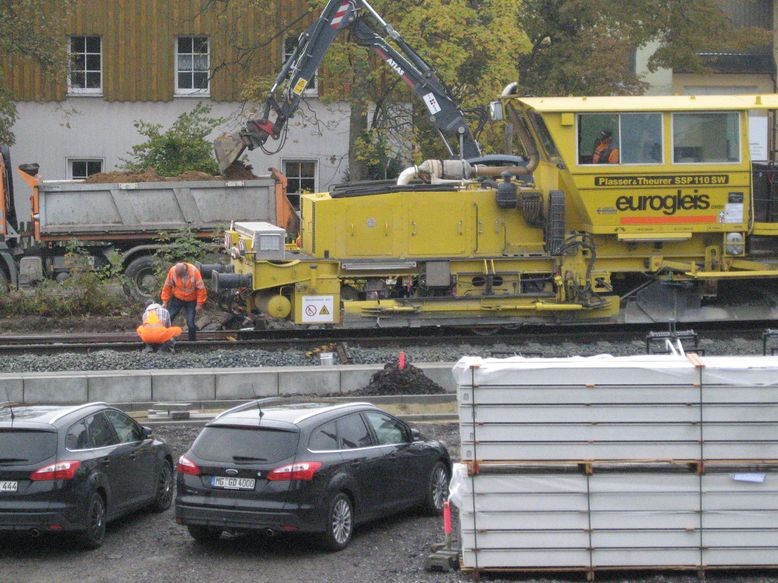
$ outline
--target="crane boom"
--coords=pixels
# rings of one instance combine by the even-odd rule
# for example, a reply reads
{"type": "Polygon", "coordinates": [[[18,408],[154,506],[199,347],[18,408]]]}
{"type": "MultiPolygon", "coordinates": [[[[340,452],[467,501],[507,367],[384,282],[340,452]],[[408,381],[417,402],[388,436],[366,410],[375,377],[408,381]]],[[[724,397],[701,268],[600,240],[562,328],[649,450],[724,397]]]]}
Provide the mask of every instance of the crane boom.
{"type": "Polygon", "coordinates": [[[437,76],[433,68],[405,42],[393,27],[384,21],[366,0],[330,0],[316,22],[299,36],[295,49],[283,65],[266,97],[261,118],[249,120],[240,132],[218,137],[213,146],[222,173],[247,149],[262,148],[269,138],[279,139],[286,128],[288,121],[298,108],[304,93],[335,39],[341,31],[350,30],[356,43],[371,49],[422,99],[451,157],[471,158],[480,156],[480,148],[468,127],[462,111],[450,92],[437,76]],[[450,141],[454,137],[458,147],[453,148],[450,141]]]}

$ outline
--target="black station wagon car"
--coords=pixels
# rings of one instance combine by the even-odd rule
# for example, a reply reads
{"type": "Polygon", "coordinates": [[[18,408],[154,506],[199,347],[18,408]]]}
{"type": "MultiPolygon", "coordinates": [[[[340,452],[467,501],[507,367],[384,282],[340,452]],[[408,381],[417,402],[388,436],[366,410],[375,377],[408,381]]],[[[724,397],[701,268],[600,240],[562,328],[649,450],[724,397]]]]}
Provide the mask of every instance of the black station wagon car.
{"type": "Polygon", "coordinates": [[[275,405],[261,400],[244,404],[224,412],[206,425],[189,450],[179,458],[175,509],[176,521],[187,526],[192,537],[201,542],[216,540],[224,531],[262,530],[268,534],[302,532],[318,533],[325,549],[339,550],[348,545],[356,524],[417,506],[432,514],[440,514],[447,496],[451,464],[446,447],[441,442],[428,440],[401,420],[367,403],[339,404],[306,403],[275,405]]]}
{"type": "Polygon", "coordinates": [[[163,511],[170,507],[173,496],[173,474],[172,455],[166,444],[152,438],[150,429],[141,426],[123,412],[104,403],[92,403],[79,406],[14,406],[6,404],[0,408],[0,531],[26,532],[30,534],[71,532],[85,548],[97,548],[103,543],[106,522],[132,511],[147,506],[156,511],[163,511]]]}

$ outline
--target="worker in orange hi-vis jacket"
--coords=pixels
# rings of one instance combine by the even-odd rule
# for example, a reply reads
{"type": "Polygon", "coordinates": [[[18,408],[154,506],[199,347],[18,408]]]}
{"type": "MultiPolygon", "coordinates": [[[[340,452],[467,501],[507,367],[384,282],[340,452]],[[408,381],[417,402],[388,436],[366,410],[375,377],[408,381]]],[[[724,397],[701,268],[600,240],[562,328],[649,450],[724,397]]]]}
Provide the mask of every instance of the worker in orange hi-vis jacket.
{"type": "Polygon", "coordinates": [[[178,326],[171,326],[171,320],[168,310],[151,300],[147,300],[146,309],[142,317],[142,323],[136,330],[140,338],[145,344],[145,350],[149,352],[163,351],[174,352],[175,338],[183,332],[182,328],[178,326]]]}
{"type": "Polygon", "coordinates": [[[201,312],[207,299],[207,292],[199,269],[194,265],[180,261],[170,268],[161,291],[162,306],[170,311],[171,323],[182,309],[186,309],[186,319],[188,330],[188,339],[192,341],[196,340],[196,332],[195,315],[201,312]]]}

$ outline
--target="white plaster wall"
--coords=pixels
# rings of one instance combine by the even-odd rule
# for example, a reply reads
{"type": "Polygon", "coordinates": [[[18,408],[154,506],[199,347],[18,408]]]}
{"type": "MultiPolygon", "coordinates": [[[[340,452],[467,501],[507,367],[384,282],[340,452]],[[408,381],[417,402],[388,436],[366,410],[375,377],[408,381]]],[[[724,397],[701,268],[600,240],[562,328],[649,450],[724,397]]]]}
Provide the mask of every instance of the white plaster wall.
{"type": "MultiPolygon", "coordinates": [[[[13,165],[38,162],[42,179],[59,180],[67,178],[67,159],[102,159],[104,172],[120,169],[123,159],[128,159],[131,147],[146,140],[132,126],[135,120],[162,124],[166,130],[181,113],[191,110],[200,99],[179,98],[169,102],[107,102],[98,97],[79,97],[56,103],[21,102],[16,104],[19,117],[13,129],[17,140],[11,151],[13,165]]],[[[317,190],[327,190],[332,184],[342,182],[348,161],[349,108],[347,103],[323,104],[317,99],[309,99],[302,105],[300,113],[289,123],[288,138],[282,150],[270,157],[258,149],[247,153],[256,175],[266,174],[269,167],[282,168],[283,159],[317,159],[317,190]]],[[[211,116],[227,118],[225,124],[215,132],[214,136],[226,131],[237,131],[248,118],[240,103],[212,103],[211,116]]],[[[16,174],[14,180],[17,216],[20,222],[30,221],[29,189],[16,174]]],[[[266,145],[270,151],[278,148],[278,142],[270,140],[266,145]]]]}
{"type": "Polygon", "coordinates": [[[647,66],[648,60],[657,49],[660,44],[657,42],[651,42],[639,48],[636,52],[636,72],[641,79],[650,84],[645,93],[647,95],[673,95],[673,74],[672,69],[660,69],[653,73],[648,70],[647,66]]]}

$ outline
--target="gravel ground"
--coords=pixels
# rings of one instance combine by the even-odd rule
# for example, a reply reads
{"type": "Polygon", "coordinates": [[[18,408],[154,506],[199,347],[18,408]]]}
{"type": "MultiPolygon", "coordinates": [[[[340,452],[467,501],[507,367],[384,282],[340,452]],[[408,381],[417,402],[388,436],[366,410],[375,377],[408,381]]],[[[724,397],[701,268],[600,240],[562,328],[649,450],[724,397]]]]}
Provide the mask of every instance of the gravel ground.
{"type": "MultiPolygon", "coordinates": [[[[209,547],[196,544],[184,528],[173,523],[173,510],[160,514],[141,512],[110,525],[105,545],[94,552],[75,551],[62,538],[30,538],[0,537],[0,582],[55,582],[75,580],[86,582],[123,580],[135,582],[224,581],[232,582],[257,581],[365,583],[461,582],[474,580],[471,574],[458,572],[425,572],[423,564],[433,545],[443,539],[441,520],[410,513],[359,527],[350,546],[338,554],[322,552],[305,537],[267,539],[259,536],[228,537],[209,547]]],[[[304,366],[318,363],[302,351],[219,350],[208,353],[187,352],[184,342],[176,354],[166,355],[101,351],[95,353],[3,357],[0,372],[35,372],[39,371],[211,367],[304,366]]],[[[403,347],[411,362],[454,362],[464,355],[505,356],[514,354],[560,356],[603,354],[624,355],[645,353],[645,341],[637,340],[621,345],[603,341],[586,344],[563,343],[550,346],[532,342],[518,346],[501,343],[470,345],[418,345],[403,347]]],[[[727,339],[701,339],[700,346],[708,355],[762,355],[762,338],[735,336],[727,339]]],[[[653,583],[691,583],[699,580],[695,573],[598,573],[597,581],[653,583]]],[[[155,428],[155,434],[172,445],[176,457],[186,450],[200,428],[188,425],[162,425],[155,428]]],[[[396,358],[397,349],[369,349],[351,345],[350,350],[355,363],[385,364],[396,358]]],[[[742,583],[778,583],[776,573],[710,573],[708,580],[742,583]]],[[[458,430],[456,424],[424,425],[422,431],[447,443],[454,459],[458,454],[458,430]]],[[[539,582],[584,581],[583,574],[511,577],[501,574],[483,574],[481,580],[539,582]]]]}
{"type": "MultiPolygon", "coordinates": [[[[104,350],[86,354],[68,353],[52,355],[28,355],[4,356],[0,362],[0,373],[37,372],[48,372],[74,370],[126,370],[172,368],[216,368],[282,366],[308,366],[318,364],[318,356],[307,356],[303,350],[287,350],[275,352],[256,349],[222,349],[210,351],[187,351],[186,342],[181,342],[175,354],[163,354],[104,350]]],[[[563,357],[578,355],[610,354],[619,356],[646,354],[645,340],[639,339],[620,344],[606,341],[583,343],[566,342],[554,344],[528,342],[518,345],[501,342],[476,344],[441,344],[439,338],[428,342],[402,347],[411,362],[455,362],[463,355],[497,356],[501,357],[518,354],[530,356],[563,357]]],[[[706,355],[761,355],[763,350],[762,338],[733,335],[729,338],[706,338],[701,335],[699,345],[706,355]]],[[[355,344],[348,347],[355,364],[385,364],[397,358],[398,348],[364,348],[355,344]]]]}

